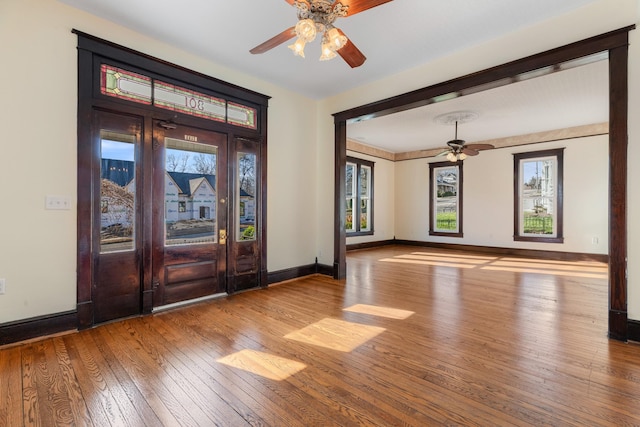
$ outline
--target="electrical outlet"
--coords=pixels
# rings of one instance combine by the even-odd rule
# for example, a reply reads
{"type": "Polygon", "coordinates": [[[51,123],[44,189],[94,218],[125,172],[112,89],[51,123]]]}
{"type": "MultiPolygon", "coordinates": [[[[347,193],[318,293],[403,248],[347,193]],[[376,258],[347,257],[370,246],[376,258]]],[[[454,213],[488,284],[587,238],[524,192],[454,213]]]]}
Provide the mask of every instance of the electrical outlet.
{"type": "Polygon", "coordinates": [[[46,196],[45,204],[46,210],[71,210],[71,202],[70,197],[66,196],[54,196],[48,195],[50,196],[46,196]]]}
{"type": "Polygon", "coordinates": [[[6,282],[4,278],[0,278],[0,295],[5,294],[6,288],[5,289],[6,283],[6,282]]]}

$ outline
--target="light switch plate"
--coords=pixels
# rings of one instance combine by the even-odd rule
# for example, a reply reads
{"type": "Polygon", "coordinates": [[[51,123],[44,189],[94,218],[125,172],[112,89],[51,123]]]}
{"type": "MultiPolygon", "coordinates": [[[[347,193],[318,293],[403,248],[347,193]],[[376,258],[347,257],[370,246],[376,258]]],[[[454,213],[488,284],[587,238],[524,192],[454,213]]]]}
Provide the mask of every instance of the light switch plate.
{"type": "Polygon", "coordinates": [[[70,197],[66,196],[55,196],[49,195],[46,196],[45,207],[47,210],[71,210],[71,201],[70,197]]]}

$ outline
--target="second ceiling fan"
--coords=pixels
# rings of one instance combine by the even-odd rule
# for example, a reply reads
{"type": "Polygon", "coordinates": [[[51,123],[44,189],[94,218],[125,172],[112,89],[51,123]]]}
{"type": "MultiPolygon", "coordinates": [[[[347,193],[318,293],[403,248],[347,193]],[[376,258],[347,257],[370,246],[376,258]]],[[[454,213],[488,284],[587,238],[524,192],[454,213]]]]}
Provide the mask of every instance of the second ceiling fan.
{"type": "Polygon", "coordinates": [[[490,144],[466,144],[464,140],[458,139],[457,135],[458,125],[458,119],[455,122],[455,134],[454,139],[447,142],[448,148],[436,155],[436,157],[446,155],[447,159],[452,162],[462,161],[468,157],[466,156],[474,156],[478,155],[480,150],[485,150],[494,148],[494,146],[490,144]]]}
{"type": "Polygon", "coordinates": [[[347,17],[383,4],[393,0],[284,0],[298,9],[298,23],[250,50],[251,54],[261,54],[295,37],[298,39],[289,48],[293,50],[294,54],[304,57],[304,50],[305,44],[314,40],[317,35],[321,35],[322,40],[320,60],[327,60],[339,55],[353,68],[360,66],[365,62],[366,58],[362,53],[346,36],[342,31],[333,25],[334,21],[340,17],[347,17]]]}

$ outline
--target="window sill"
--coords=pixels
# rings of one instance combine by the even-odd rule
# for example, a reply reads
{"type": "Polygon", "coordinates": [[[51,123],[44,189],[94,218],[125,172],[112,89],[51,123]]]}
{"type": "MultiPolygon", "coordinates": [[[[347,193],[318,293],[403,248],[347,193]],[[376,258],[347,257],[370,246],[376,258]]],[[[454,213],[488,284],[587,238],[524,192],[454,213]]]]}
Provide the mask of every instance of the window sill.
{"type": "Polygon", "coordinates": [[[514,241],[534,242],[545,243],[563,243],[564,241],[563,237],[544,237],[524,236],[514,236],[514,241]]]}
{"type": "Polygon", "coordinates": [[[443,232],[433,231],[429,231],[429,235],[431,236],[435,236],[450,237],[461,238],[463,237],[463,233],[459,232],[443,232]]]}
{"type": "Polygon", "coordinates": [[[347,238],[350,237],[361,236],[374,235],[374,232],[372,231],[359,231],[357,232],[346,232],[346,236],[347,238]]]}

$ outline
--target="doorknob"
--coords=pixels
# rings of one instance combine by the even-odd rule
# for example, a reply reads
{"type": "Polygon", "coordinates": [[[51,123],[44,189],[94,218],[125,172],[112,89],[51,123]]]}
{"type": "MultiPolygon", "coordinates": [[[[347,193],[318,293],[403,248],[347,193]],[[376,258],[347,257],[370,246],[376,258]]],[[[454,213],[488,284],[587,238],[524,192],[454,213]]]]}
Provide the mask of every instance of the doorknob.
{"type": "Polygon", "coordinates": [[[223,245],[226,244],[227,234],[227,233],[226,229],[220,229],[219,232],[219,244],[223,245]]]}

